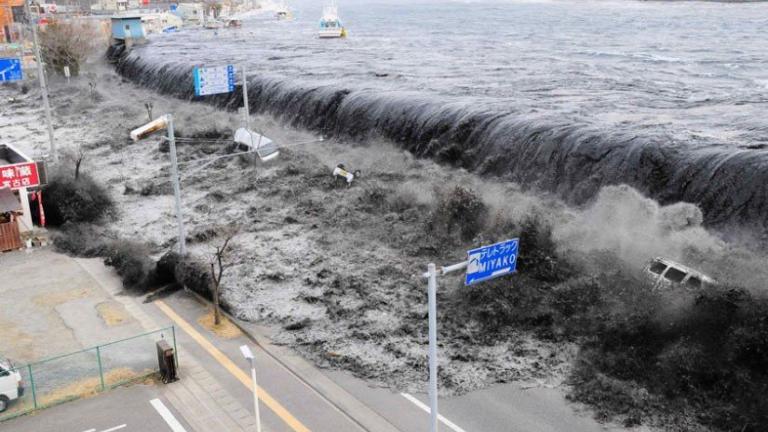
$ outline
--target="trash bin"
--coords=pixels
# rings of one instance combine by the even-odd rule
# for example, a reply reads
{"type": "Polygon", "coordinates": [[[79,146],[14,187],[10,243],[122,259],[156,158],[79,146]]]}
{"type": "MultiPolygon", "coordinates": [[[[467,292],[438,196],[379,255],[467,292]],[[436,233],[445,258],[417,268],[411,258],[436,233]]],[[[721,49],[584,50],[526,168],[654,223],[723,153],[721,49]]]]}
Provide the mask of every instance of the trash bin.
{"type": "Polygon", "coordinates": [[[156,343],[160,375],[163,383],[170,383],[178,380],[177,374],[175,353],[173,348],[169,345],[167,341],[163,339],[156,343]]]}

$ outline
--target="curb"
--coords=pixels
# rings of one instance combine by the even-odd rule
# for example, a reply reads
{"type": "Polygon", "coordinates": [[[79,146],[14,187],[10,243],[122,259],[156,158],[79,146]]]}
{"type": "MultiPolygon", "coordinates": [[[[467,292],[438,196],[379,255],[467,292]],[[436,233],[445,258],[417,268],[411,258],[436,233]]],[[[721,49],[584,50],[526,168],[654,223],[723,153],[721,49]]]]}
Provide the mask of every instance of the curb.
{"type": "MultiPolygon", "coordinates": [[[[356,398],[323,374],[314,366],[288,348],[273,345],[269,338],[255,330],[247,327],[239,320],[223,309],[221,311],[245,336],[262,349],[279,364],[336,409],[343,415],[362,429],[369,432],[401,432],[386,419],[356,398]]],[[[184,291],[191,294],[200,303],[206,306],[212,306],[211,302],[196,292],[185,288],[184,291]]]]}

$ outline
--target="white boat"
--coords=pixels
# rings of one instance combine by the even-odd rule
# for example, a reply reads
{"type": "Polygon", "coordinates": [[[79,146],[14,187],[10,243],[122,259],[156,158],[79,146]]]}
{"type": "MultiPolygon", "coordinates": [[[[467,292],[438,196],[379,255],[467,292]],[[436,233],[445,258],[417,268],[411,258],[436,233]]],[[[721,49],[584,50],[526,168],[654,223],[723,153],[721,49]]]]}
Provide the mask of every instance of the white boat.
{"type": "Polygon", "coordinates": [[[291,12],[284,1],[282,1],[275,13],[276,19],[280,21],[285,20],[291,20],[293,16],[291,12]]]}
{"type": "Polygon", "coordinates": [[[337,5],[333,4],[328,6],[324,7],[322,16],[320,22],[320,27],[318,35],[321,38],[341,38],[346,37],[347,33],[345,28],[340,20],[338,16],[338,10],[337,5]]]}

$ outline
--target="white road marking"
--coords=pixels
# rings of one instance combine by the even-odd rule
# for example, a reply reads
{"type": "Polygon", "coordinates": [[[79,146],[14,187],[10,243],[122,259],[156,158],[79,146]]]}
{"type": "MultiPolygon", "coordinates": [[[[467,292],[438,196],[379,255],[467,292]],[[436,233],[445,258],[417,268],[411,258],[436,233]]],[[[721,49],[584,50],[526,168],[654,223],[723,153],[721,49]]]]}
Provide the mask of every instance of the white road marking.
{"type": "Polygon", "coordinates": [[[96,432],[96,429],[90,429],[88,430],[82,432],[96,432]]]}
{"type": "MultiPolygon", "coordinates": [[[[402,396],[429,414],[431,414],[430,408],[412,395],[405,393],[401,393],[401,397],[402,396]]],[[[438,415],[438,420],[456,432],[467,432],[460,427],[439,414],[438,415]]]]}
{"type": "Polygon", "coordinates": [[[127,426],[126,424],[122,424],[122,425],[117,426],[107,429],[101,432],[112,432],[126,427],[127,426]]]}
{"type": "Polygon", "coordinates": [[[149,400],[155,410],[156,410],[169,426],[173,432],[186,432],[186,430],[178,421],[163,403],[163,402],[158,399],[149,400]]]}

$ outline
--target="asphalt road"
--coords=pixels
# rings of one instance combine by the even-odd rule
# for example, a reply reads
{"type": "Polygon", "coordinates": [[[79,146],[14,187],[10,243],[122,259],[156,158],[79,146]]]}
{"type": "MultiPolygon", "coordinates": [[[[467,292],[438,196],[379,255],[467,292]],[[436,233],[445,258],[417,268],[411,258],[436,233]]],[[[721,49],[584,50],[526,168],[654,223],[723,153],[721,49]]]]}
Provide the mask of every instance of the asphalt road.
{"type": "MultiPolygon", "coordinates": [[[[256,354],[258,383],[262,390],[261,416],[266,432],[318,431],[353,432],[366,430],[353,419],[359,412],[351,415],[317,391],[316,383],[295,375],[282,359],[273,357],[244,336],[231,339],[219,338],[198,324],[197,320],[207,309],[187,293],[178,292],[162,300],[162,307],[155,303],[141,304],[141,309],[162,327],[173,324],[177,327],[177,342],[188,358],[179,356],[181,369],[190,356],[200,364],[226,392],[250,413],[253,408],[249,365],[238,350],[241,345],[248,344],[256,354]],[[266,403],[265,398],[272,399],[279,409],[266,403]]],[[[606,431],[605,427],[592,420],[588,413],[576,413],[557,390],[541,389],[523,390],[515,385],[503,385],[457,397],[440,399],[440,413],[444,418],[439,430],[450,432],[490,431],[507,432],[552,432],[557,431],[590,432],[606,431]]],[[[0,431],[28,432],[62,431],[67,432],[174,431],[150,400],[159,400],[187,432],[195,431],[169,401],[162,396],[165,387],[137,385],[111,391],[92,398],[68,403],[0,424],[0,431]]],[[[331,380],[336,387],[377,415],[393,430],[408,432],[422,432],[429,429],[429,417],[425,394],[405,395],[392,390],[372,386],[343,372],[314,370],[314,374],[331,380]]]]}
{"type": "Polygon", "coordinates": [[[130,387],[120,388],[89,398],[63,404],[36,413],[0,423],[0,431],[17,432],[163,432],[175,432],[157,409],[163,410],[161,406],[155,407],[151,401],[159,400],[186,431],[192,430],[185,421],[166,399],[160,395],[161,391],[158,387],[145,385],[135,385],[130,387]]]}
{"type": "MultiPolygon", "coordinates": [[[[592,419],[590,414],[577,412],[574,406],[566,401],[560,391],[546,388],[522,389],[515,384],[497,386],[458,397],[440,399],[441,430],[451,432],[495,431],[502,432],[603,432],[610,429],[592,419]]],[[[357,431],[361,430],[328,402],[311,390],[312,382],[304,383],[284,368],[280,363],[258,348],[254,347],[257,358],[258,382],[312,431],[357,431]]],[[[429,428],[429,415],[426,409],[427,399],[425,394],[404,395],[390,389],[375,387],[344,372],[324,370],[320,372],[382,417],[398,430],[405,432],[423,432],[429,428]]],[[[206,309],[185,293],[177,293],[163,300],[203,334],[211,335],[196,323],[196,318],[206,309]]],[[[215,362],[206,362],[206,368],[245,406],[250,403],[251,393],[215,362]]],[[[242,343],[251,343],[244,338],[229,340],[216,339],[216,345],[245,371],[249,370],[238,349],[242,343]]],[[[191,344],[184,332],[179,331],[180,339],[199,359],[209,355],[196,344],[191,344]]],[[[266,409],[270,426],[278,430],[291,430],[266,409]]]]}

